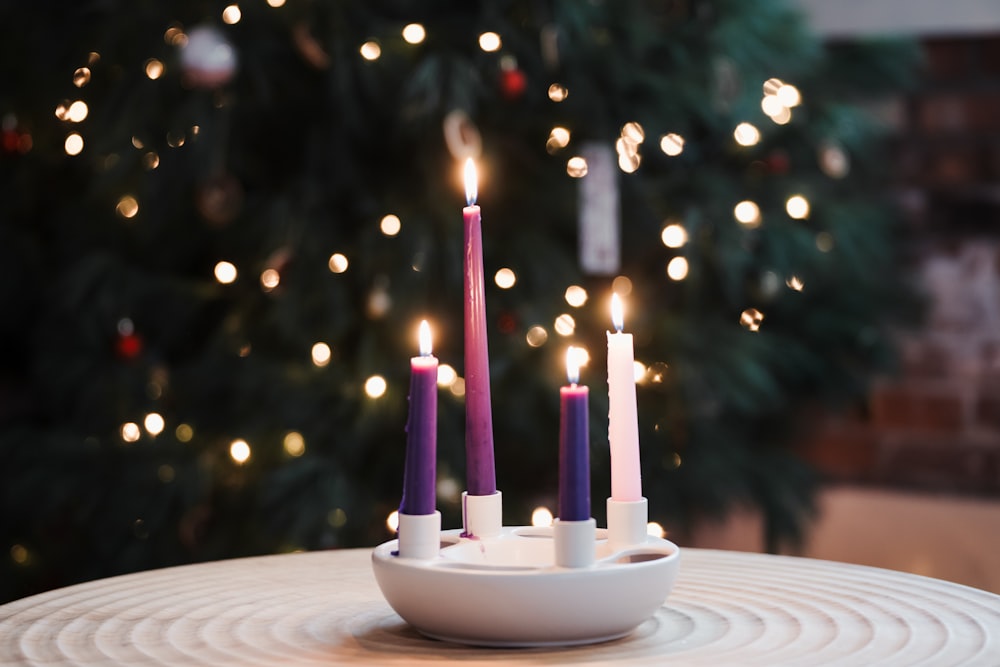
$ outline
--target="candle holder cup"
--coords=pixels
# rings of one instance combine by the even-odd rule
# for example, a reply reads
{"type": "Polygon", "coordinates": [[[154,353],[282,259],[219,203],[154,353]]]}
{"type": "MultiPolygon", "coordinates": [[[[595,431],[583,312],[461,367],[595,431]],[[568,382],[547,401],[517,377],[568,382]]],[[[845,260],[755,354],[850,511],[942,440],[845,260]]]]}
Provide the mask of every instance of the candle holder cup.
{"type": "Polygon", "coordinates": [[[398,539],[376,546],[372,556],[374,575],[387,602],[407,622],[428,637],[465,644],[491,646],[551,646],[596,643],[626,636],[655,614],[668,597],[678,572],[680,549],[668,540],[645,535],[637,542],[624,546],[611,546],[606,529],[594,529],[591,522],[565,522],[559,530],[571,529],[572,550],[584,550],[583,554],[558,555],[568,542],[557,545],[554,528],[504,527],[492,537],[468,537],[460,530],[442,531],[439,552],[432,558],[415,559],[398,557],[398,539]],[[589,545],[580,541],[580,534],[591,534],[589,545]]]}

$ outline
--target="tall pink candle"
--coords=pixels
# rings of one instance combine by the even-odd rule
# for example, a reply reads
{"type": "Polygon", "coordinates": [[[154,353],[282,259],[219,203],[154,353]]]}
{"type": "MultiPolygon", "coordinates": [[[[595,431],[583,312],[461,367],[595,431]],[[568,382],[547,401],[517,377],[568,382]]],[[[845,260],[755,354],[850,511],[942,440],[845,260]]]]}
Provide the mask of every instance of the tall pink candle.
{"type": "Polygon", "coordinates": [[[411,376],[409,400],[409,414],[406,428],[407,444],[405,459],[403,491],[399,513],[410,515],[428,515],[436,512],[436,441],[437,419],[437,383],[438,361],[431,353],[431,338],[429,324],[425,321],[421,321],[419,336],[420,356],[411,358],[411,376]]]}
{"type": "Polygon", "coordinates": [[[591,518],[591,510],[589,452],[589,426],[588,409],[589,389],[585,386],[579,386],[579,365],[576,348],[570,347],[567,352],[567,373],[569,384],[560,388],[559,476],[558,518],[563,521],[584,521],[591,518]]]}
{"type": "Polygon", "coordinates": [[[465,162],[465,182],[467,205],[463,210],[464,228],[464,285],[465,353],[467,492],[471,495],[482,496],[494,494],[496,490],[487,332],[484,289],[484,278],[480,206],[476,205],[478,183],[475,165],[471,158],[465,162]]]}
{"type": "Polygon", "coordinates": [[[611,465],[611,498],[616,501],[637,501],[642,499],[636,395],[634,372],[634,355],[632,335],[623,333],[623,309],[621,301],[617,294],[612,295],[612,316],[615,332],[608,332],[609,434],[611,465]]]}

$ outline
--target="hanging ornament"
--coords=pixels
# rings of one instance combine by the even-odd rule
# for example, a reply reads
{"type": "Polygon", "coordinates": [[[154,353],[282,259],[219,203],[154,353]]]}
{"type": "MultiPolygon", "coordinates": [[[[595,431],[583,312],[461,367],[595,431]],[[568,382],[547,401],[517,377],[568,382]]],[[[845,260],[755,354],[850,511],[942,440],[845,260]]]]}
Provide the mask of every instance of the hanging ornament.
{"type": "Polygon", "coordinates": [[[181,48],[180,61],[185,84],[195,88],[213,89],[224,85],[231,80],[237,69],[237,53],[221,30],[211,25],[204,25],[193,28],[188,34],[188,38],[181,48]]]}
{"type": "Polygon", "coordinates": [[[501,95],[509,101],[515,101],[522,97],[527,87],[527,77],[523,70],[518,67],[516,59],[512,56],[506,56],[501,59],[500,88],[501,95]]]}
{"type": "Polygon", "coordinates": [[[838,142],[832,140],[822,142],[818,149],[818,161],[821,169],[827,176],[837,179],[844,178],[848,173],[850,169],[850,161],[846,152],[838,142]]]}
{"type": "Polygon", "coordinates": [[[224,173],[209,180],[197,189],[195,197],[195,204],[198,211],[205,221],[215,226],[226,226],[241,212],[243,200],[243,189],[241,184],[232,174],[224,173]]]}
{"type": "Polygon", "coordinates": [[[482,143],[481,136],[477,127],[465,112],[458,108],[447,113],[443,121],[443,132],[446,144],[452,157],[461,162],[470,157],[476,160],[481,156],[482,143]]]}

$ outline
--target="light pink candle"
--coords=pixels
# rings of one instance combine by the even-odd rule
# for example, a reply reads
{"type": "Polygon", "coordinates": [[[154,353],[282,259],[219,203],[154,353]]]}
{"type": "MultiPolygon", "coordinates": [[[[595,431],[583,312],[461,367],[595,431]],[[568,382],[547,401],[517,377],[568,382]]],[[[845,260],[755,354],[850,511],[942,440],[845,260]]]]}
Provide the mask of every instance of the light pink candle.
{"type": "Polygon", "coordinates": [[[639,501],[642,497],[635,379],[633,342],[632,335],[623,333],[623,306],[617,294],[612,295],[612,316],[615,332],[608,332],[609,436],[611,467],[611,498],[616,501],[639,501]]]}
{"type": "Polygon", "coordinates": [[[476,205],[478,183],[475,165],[471,158],[465,163],[465,182],[467,205],[463,210],[464,228],[464,286],[466,421],[467,494],[481,496],[494,494],[496,490],[486,315],[485,305],[481,218],[480,207],[476,205]]]}

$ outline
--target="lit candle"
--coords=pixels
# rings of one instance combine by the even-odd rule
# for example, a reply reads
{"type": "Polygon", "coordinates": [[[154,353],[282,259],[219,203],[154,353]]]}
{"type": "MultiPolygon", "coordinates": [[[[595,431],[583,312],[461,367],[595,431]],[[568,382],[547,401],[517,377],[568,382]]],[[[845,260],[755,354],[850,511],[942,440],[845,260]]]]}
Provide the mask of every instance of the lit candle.
{"type": "Polygon", "coordinates": [[[467,206],[463,209],[464,229],[464,283],[466,414],[467,493],[474,496],[486,496],[496,493],[488,348],[484,290],[484,279],[480,207],[476,205],[478,183],[474,161],[470,157],[466,162],[464,171],[467,206]]]}
{"type": "Polygon", "coordinates": [[[623,305],[616,292],[612,297],[612,316],[615,332],[608,332],[609,434],[611,465],[611,498],[616,501],[638,501],[642,499],[636,396],[634,373],[634,356],[632,335],[623,333],[623,305]]]}
{"type": "Polygon", "coordinates": [[[562,521],[583,521],[591,518],[589,455],[589,426],[588,409],[589,389],[585,386],[579,386],[579,351],[571,345],[567,352],[566,362],[569,385],[560,388],[559,487],[558,517],[562,521]]]}
{"type": "Polygon", "coordinates": [[[425,319],[419,326],[419,342],[420,356],[411,358],[411,371],[409,416],[406,428],[407,438],[403,491],[399,513],[409,515],[427,515],[436,512],[436,439],[437,417],[437,382],[438,360],[431,353],[431,331],[425,319]]]}

